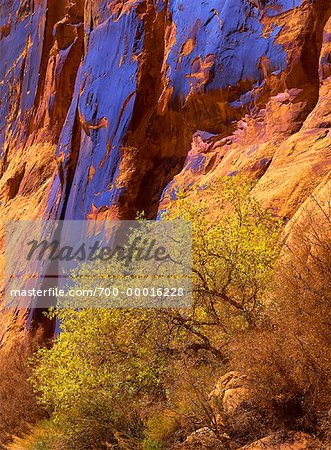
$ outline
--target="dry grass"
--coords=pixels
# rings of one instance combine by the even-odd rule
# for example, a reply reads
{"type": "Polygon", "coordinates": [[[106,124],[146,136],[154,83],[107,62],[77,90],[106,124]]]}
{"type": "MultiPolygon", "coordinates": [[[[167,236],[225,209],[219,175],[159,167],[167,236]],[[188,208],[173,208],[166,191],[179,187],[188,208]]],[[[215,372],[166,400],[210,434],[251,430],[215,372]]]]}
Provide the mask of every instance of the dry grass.
{"type": "Polygon", "coordinates": [[[24,433],[28,432],[32,424],[45,417],[45,412],[38,406],[30,383],[28,379],[32,371],[26,362],[36,347],[36,343],[29,339],[18,334],[17,338],[5,347],[0,350],[0,448],[9,442],[14,435],[20,436],[24,433]]]}
{"type": "Polygon", "coordinates": [[[331,215],[329,206],[323,208],[316,200],[315,209],[316,214],[309,214],[310,224],[299,225],[293,230],[286,253],[281,261],[276,280],[276,285],[265,323],[259,329],[251,331],[235,342],[232,363],[233,367],[247,374],[251,391],[251,397],[248,407],[237,415],[230,424],[233,434],[242,437],[250,429],[250,437],[256,438],[278,429],[291,429],[300,430],[319,435],[323,439],[329,439],[329,425],[328,420],[330,407],[331,389],[329,374],[331,373],[331,341],[330,337],[331,309],[331,242],[330,235],[331,215]]]}

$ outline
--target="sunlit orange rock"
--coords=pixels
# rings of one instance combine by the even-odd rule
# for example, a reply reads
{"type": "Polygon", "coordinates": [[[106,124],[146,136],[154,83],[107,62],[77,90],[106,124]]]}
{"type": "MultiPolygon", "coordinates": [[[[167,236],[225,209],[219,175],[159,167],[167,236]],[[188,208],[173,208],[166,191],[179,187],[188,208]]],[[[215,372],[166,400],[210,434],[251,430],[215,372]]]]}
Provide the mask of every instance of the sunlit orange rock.
{"type": "MultiPolygon", "coordinates": [[[[330,68],[331,2],[323,0],[270,0],[262,1],[213,0],[209,2],[185,0],[112,0],[4,0],[1,5],[0,24],[0,213],[3,220],[30,218],[69,219],[112,218],[133,219],[140,210],[152,219],[175,197],[178,189],[201,188],[218,177],[244,172],[257,179],[256,195],[267,206],[273,207],[279,216],[290,219],[330,171],[330,68]]],[[[3,243],[3,227],[0,237],[3,243]]]]}

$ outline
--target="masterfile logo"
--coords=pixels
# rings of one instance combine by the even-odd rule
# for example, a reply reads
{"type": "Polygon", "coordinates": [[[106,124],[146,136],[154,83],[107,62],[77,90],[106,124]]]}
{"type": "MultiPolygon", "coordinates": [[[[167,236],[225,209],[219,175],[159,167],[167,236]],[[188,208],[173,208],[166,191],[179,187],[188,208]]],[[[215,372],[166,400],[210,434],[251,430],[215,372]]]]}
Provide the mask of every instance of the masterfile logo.
{"type": "Polygon", "coordinates": [[[139,221],[16,221],[6,223],[6,307],[22,309],[30,308],[69,307],[79,308],[92,307],[124,307],[128,308],[143,307],[185,307],[190,305],[192,288],[191,272],[192,264],[192,246],[191,223],[184,221],[139,221]]]}

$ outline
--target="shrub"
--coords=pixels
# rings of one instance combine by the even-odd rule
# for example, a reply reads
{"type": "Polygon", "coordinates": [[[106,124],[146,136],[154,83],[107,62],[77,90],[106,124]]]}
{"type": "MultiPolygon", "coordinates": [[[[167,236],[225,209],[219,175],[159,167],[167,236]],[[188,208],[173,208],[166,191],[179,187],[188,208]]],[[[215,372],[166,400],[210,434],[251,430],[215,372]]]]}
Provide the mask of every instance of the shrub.
{"type": "Polygon", "coordinates": [[[63,447],[58,431],[56,427],[51,421],[47,420],[43,420],[33,427],[28,434],[21,437],[15,437],[12,443],[8,445],[7,450],[65,450],[65,447],[63,447]]]}
{"type": "Polygon", "coordinates": [[[214,387],[215,380],[220,369],[215,361],[211,360],[198,360],[194,354],[190,356],[183,354],[180,360],[174,363],[171,369],[173,377],[166,404],[161,405],[149,419],[147,423],[147,427],[145,434],[150,440],[162,443],[165,449],[171,448],[177,442],[184,441],[188,435],[200,428],[209,427],[216,435],[220,434],[214,408],[210,405],[209,398],[209,394],[214,387]],[[213,376],[209,376],[212,372],[213,376]]]}
{"type": "MultiPolygon", "coordinates": [[[[330,334],[331,312],[331,279],[330,210],[322,208],[317,202],[311,201],[314,208],[309,210],[304,223],[296,226],[292,231],[283,255],[279,263],[275,279],[275,287],[263,326],[246,334],[235,342],[231,364],[237,369],[248,375],[251,392],[251,404],[255,411],[255,421],[250,418],[250,438],[260,436],[272,429],[286,428],[299,429],[326,437],[329,429],[327,423],[331,394],[331,388],[329,376],[331,368],[331,345],[330,334]]],[[[241,411],[233,424],[233,432],[243,434],[242,425],[250,411],[241,411]]]]}
{"type": "Polygon", "coordinates": [[[11,342],[6,342],[0,351],[0,445],[10,442],[13,435],[22,435],[30,429],[30,426],[45,416],[46,412],[37,403],[36,398],[31,385],[28,380],[31,373],[31,369],[27,362],[32,353],[36,349],[37,343],[37,339],[32,339],[29,335],[22,336],[17,329],[17,338],[11,342]]]}
{"type": "Polygon", "coordinates": [[[130,443],[129,448],[136,448],[137,444],[143,437],[143,425],[142,416],[144,407],[162,396],[163,392],[160,378],[164,369],[163,356],[159,350],[162,343],[158,333],[167,335],[166,330],[157,321],[153,312],[143,311],[128,311],[94,309],[77,312],[70,310],[63,310],[59,313],[62,323],[62,330],[52,349],[41,349],[36,356],[38,364],[34,372],[33,381],[35,388],[39,391],[41,404],[53,413],[54,419],[63,432],[64,439],[75,445],[75,450],[96,448],[101,449],[113,444],[117,448],[123,448],[130,443]]]}
{"type": "MultiPolygon", "coordinates": [[[[164,220],[191,219],[193,226],[193,262],[194,282],[193,305],[191,310],[116,310],[86,309],[81,311],[61,310],[56,313],[61,325],[61,332],[51,349],[41,349],[35,357],[36,367],[32,378],[35,388],[39,392],[41,404],[49,411],[63,433],[63,439],[77,450],[109,448],[138,448],[144,438],[146,426],[150,424],[149,442],[168,444],[178,428],[176,422],[180,416],[180,427],[188,431],[209,423],[216,428],[216,423],[207,407],[207,383],[211,389],[210,369],[227,361],[229,344],[238,333],[255,326],[259,322],[263,309],[263,296],[268,286],[278,252],[279,221],[268,211],[264,211],[251,195],[252,184],[236,178],[228,181],[222,180],[208,192],[213,195],[222,214],[216,223],[211,224],[207,217],[208,198],[204,197],[195,203],[181,195],[164,220]],[[158,436],[149,420],[159,410],[161,414],[163,430],[158,436]],[[190,358],[190,366],[180,367],[183,357],[190,358]],[[177,411],[171,417],[166,413],[169,408],[177,411]]],[[[88,270],[83,268],[79,278],[80,288],[90,282],[88,270]]]]}

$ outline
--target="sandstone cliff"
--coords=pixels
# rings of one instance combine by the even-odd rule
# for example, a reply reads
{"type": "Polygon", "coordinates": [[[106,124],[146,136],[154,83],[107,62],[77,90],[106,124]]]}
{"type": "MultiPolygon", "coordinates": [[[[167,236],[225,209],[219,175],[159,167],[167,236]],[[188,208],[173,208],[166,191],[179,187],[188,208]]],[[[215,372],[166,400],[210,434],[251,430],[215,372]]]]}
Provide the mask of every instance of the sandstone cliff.
{"type": "MultiPolygon", "coordinates": [[[[132,218],[142,209],[151,219],[167,207],[168,198],[175,198],[178,189],[186,189],[195,184],[200,189],[216,177],[244,171],[257,178],[256,195],[286,220],[290,219],[313,192],[328,183],[331,158],[330,129],[331,55],[331,3],[327,0],[214,0],[208,2],[184,0],[4,0],[0,7],[0,198],[0,212],[2,220],[43,217],[53,219],[132,218]]],[[[3,244],[3,227],[0,238],[3,244]]]]}

